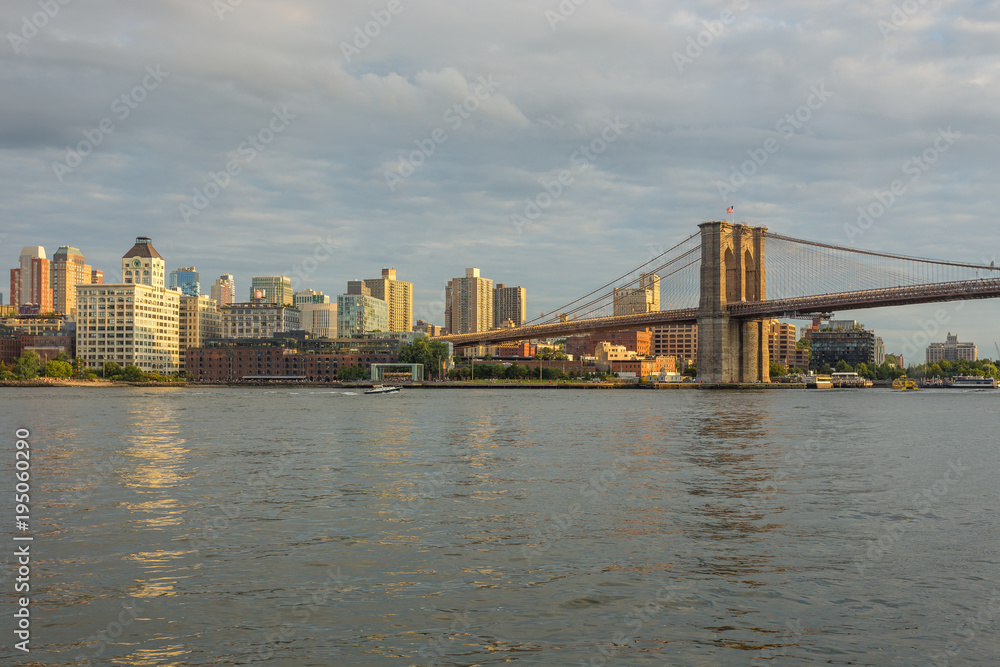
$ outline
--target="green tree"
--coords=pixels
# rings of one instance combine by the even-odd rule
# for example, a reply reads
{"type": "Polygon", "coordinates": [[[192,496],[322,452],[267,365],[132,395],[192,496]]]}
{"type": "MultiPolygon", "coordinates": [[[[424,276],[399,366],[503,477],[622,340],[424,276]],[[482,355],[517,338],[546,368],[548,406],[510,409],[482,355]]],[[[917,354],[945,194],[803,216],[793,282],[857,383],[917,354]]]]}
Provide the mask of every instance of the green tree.
{"type": "Polygon", "coordinates": [[[128,382],[138,382],[143,381],[144,375],[141,369],[137,366],[129,364],[125,366],[121,373],[121,379],[128,382]]]}
{"type": "Polygon", "coordinates": [[[43,363],[39,355],[31,349],[23,353],[16,361],[14,367],[14,373],[17,379],[22,380],[30,380],[38,377],[43,368],[43,363]]]}
{"type": "Polygon", "coordinates": [[[405,344],[400,347],[398,359],[399,363],[418,363],[424,365],[425,372],[428,377],[439,377],[442,372],[442,368],[448,360],[448,345],[440,341],[430,341],[424,337],[419,337],[411,344],[405,344]]]}
{"type": "Polygon", "coordinates": [[[53,360],[46,363],[45,368],[45,376],[53,378],[68,378],[72,376],[73,372],[72,366],[68,362],[57,360],[53,360]]]}
{"type": "Polygon", "coordinates": [[[339,381],[354,381],[366,379],[370,377],[370,372],[359,366],[350,365],[339,369],[337,377],[339,381]]]}
{"type": "Polygon", "coordinates": [[[682,376],[689,377],[693,377],[691,378],[697,377],[697,365],[693,363],[683,370],[682,376]]]}
{"type": "Polygon", "coordinates": [[[771,377],[781,377],[786,375],[786,371],[785,367],[781,364],[774,361],[769,361],[769,373],[771,377]]]}
{"type": "Polygon", "coordinates": [[[841,359],[837,363],[835,367],[836,372],[850,372],[854,370],[845,360],[841,359]]]}
{"type": "Polygon", "coordinates": [[[807,338],[802,338],[797,341],[796,346],[797,349],[811,349],[812,346],[811,339],[807,338]]]}
{"type": "Polygon", "coordinates": [[[122,369],[120,365],[115,362],[105,362],[103,366],[103,376],[108,379],[114,379],[122,374],[122,369]]]}
{"type": "Polygon", "coordinates": [[[830,375],[833,371],[833,367],[829,363],[825,363],[819,370],[819,374],[824,375],[830,375]]]}

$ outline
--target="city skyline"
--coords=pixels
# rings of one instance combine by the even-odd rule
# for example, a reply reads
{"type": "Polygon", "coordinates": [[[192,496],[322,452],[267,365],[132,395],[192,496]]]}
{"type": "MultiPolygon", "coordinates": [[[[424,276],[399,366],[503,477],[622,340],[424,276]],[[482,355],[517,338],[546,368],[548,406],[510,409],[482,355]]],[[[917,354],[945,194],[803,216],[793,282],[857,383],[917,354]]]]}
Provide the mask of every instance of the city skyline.
{"type": "MultiPolygon", "coordinates": [[[[530,320],[601,284],[597,268],[624,269],[691,234],[700,221],[732,217],[789,235],[871,249],[974,262],[993,260],[994,158],[999,140],[995,124],[997,7],[982,5],[919,6],[913,13],[894,13],[892,2],[786,3],[766,8],[740,0],[724,6],[608,5],[594,2],[542,5],[520,0],[478,7],[400,3],[398,16],[379,6],[335,6],[311,1],[191,6],[68,4],[29,37],[22,34],[39,5],[21,0],[9,4],[3,59],[8,90],[0,118],[2,251],[8,258],[25,245],[80,246],[94,267],[116,267],[119,251],[97,239],[152,234],[172,264],[198,266],[205,277],[231,271],[243,291],[255,274],[290,275],[295,289],[324,289],[389,265],[414,284],[414,319],[443,322],[443,267],[481,266],[486,274],[532,291],[530,320]],[[220,248],[235,260],[219,266],[220,248]]],[[[1000,320],[994,301],[837,314],[860,319],[885,333],[887,348],[899,348],[928,326],[957,329],[969,340],[992,341],[1000,320]]]]}
{"type": "MultiPolygon", "coordinates": [[[[978,303],[974,301],[970,302],[958,301],[960,302],[947,302],[930,305],[939,307],[936,314],[932,319],[924,319],[923,328],[911,333],[909,337],[905,339],[898,349],[886,347],[885,352],[904,355],[909,363],[922,363],[917,360],[917,356],[922,356],[925,349],[929,344],[939,344],[944,342],[945,338],[941,335],[942,327],[953,321],[949,315],[949,311],[962,311],[967,305],[978,303]]],[[[982,354],[982,358],[995,358],[989,353],[988,346],[990,340],[996,341],[995,337],[988,340],[984,338],[977,344],[975,339],[967,334],[963,337],[972,344],[981,347],[986,351],[982,354]]],[[[807,326],[805,323],[809,318],[789,320],[785,318],[775,318],[782,322],[795,324],[800,332],[804,332],[807,326]]],[[[646,283],[659,285],[659,277],[654,275],[648,277],[643,274],[639,281],[640,287],[646,283]]],[[[296,293],[301,292],[317,292],[324,295],[324,290],[315,290],[315,287],[303,287],[299,288],[293,287],[291,292],[296,293]]],[[[168,272],[172,281],[177,271],[194,271],[194,266],[179,267],[168,272]]],[[[860,316],[879,310],[890,310],[888,309],[871,309],[858,311],[843,311],[846,313],[850,312],[860,316]]],[[[22,256],[25,251],[33,251],[40,250],[46,252],[41,244],[22,248],[22,256]]],[[[382,268],[383,278],[391,274],[395,278],[396,272],[395,268],[382,268]]],[[[349,284],[353,282],[359,284],[372,283],[372,279],[363,281],[345,281],[349,284]]],[[[335,296],[342,296],[350,293],[350,286],[344,292],[338,293],[334,290],[335,296]]],[[[235,304],[250,303],[253,299],[248,297],[247,301],[236,299],[235,304]]],[[[615,290],[615,308],[618,308],[619,290],[615,290]]],[[[413,325],[420,319],[415,313],[411,323],[411,331],[413,325]]],[[[657,304],[652,310],[659,310],[659,298],[655,297],[657,304]]],[[[865,325],[866,329],[876,331],[875,326],[865,325]]],[[[443,326],[447,329],[447,319],[442,317],[443,326]]],[[[900,307],[893,307],[891,312],[900,312],[900,307]]],[[[445,294],[452,279],[448,279],[445,288],[445,294]]],[[[68,246],[71,250],[79,252],[79,249],[72,246],[68,246]]],[[[668,326],[660,329],[666,331],[672,328],[668,326]]],[[[68,247],[60,245],[60,252],[68,247]]],[[[497,283],[498,288],[504,288],[503,284],[497,283]]],[[[633,291],[641,291],[642,287],[630,290],[633,291]]],[[[493,323],[493,328],[498,328],[498,323],[493,323]]],[[[876,332],[882,333],[885,329],[880,329],[876,332]]],[[[529,311],[528,320],[532,319],[529,311]]],[[[181,291],[179,285],[176,290],[181,291]]],[[[467,272],[473,270],[467,268],[467,272]]],[[[850,320],[856,323],[858,320],[850,320]]],[[[292,285],[296,284],[293,279],[292,285]]],[[[232,274],[221,274],[224,276],[232,274]]],[[[430,324],[437,324],[435,321],[430,324]]],[[[653,331],[658,330],[654,327],[653,331]]],[[[951,334],[948,332],[949,339],[951,334]]],[[[253,282],[253,278],[249,282],[253,282]]],[[[880,336],[880,340],[884,337],[880,336]]]]}

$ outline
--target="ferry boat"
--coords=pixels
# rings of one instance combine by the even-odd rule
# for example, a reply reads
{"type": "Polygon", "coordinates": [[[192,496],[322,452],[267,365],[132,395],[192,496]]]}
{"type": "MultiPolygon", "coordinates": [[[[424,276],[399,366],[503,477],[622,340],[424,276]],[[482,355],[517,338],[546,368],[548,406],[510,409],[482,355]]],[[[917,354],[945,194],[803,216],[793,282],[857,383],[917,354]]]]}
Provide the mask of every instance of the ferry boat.
{"type": "Polygon", "coordinates": [[[802,378],[807,389],[828,389],[833,387],[833,384],[829,375],[821,375],[810,373],[802,378]]]}
{"type": "Polygon", "coordinates": [[[893,380],[892,385],[892,389],[909,390],[918,390],[918,385],[916,381],[904,377],[900,377],[893,380]]]}
{"type": "Polygon", "coordinates": [[[365,391],[364,394],[383,394],[399,392],[402,388],[398,386],[392,386],[376,385],[371,388],[365,391]]]}
{"type": "Polygon", "coordinates": [[[855,372],[835,372],[831,374],[831,380],[833,388],[869,388],[873,386],[872,381],[861,377],[855,372]]]}
{"type": "Polygon", "coordinates": [[[998,384],[997,380],[991,377],[963,376],[955,376],[945,386],[956,388],[997,388],[998,384]]]}

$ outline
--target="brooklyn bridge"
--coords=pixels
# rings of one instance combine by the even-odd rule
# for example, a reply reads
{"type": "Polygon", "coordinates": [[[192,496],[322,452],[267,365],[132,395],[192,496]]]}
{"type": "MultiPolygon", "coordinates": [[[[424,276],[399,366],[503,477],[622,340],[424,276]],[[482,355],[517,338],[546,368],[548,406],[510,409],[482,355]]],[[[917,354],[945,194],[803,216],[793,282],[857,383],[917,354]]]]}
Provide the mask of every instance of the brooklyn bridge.
{"type": "Polygon", "coordinates": [[[765,325],[770,318],[793,317],[832,311],[1000,297],[1000,266],[931,259],[857,249],[780,235],[763,228],[712,220],[699,225],[699,231],[641,265],[561,307],[556,312],[518,327],[443,336],[434,339],[452,342],[456,347],[658,326],[673,323],[698,323],[698,378],[710,382],[769,382],[768,335],[765,325]],[[615,294],[645,284],[649,275],[656,275],[662,309],[630,314],[614,314],[615,294]]]}

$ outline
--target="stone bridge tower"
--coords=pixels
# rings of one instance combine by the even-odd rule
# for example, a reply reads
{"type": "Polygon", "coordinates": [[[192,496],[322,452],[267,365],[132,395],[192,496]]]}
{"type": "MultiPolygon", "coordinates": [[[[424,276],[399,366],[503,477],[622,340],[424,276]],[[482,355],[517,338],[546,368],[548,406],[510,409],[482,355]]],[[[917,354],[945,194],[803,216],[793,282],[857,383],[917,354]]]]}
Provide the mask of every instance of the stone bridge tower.
{"type": "Polygon", "coordinates": [[[698,317],[698,379],[707,382],[769,382],[768,331],[764,320],[746,320],[729,317],[727,304],[744,301],[759,301],[765,299],[764,227],[753,227],[721,221],[701,223],[701,293],[698,317]]]}

